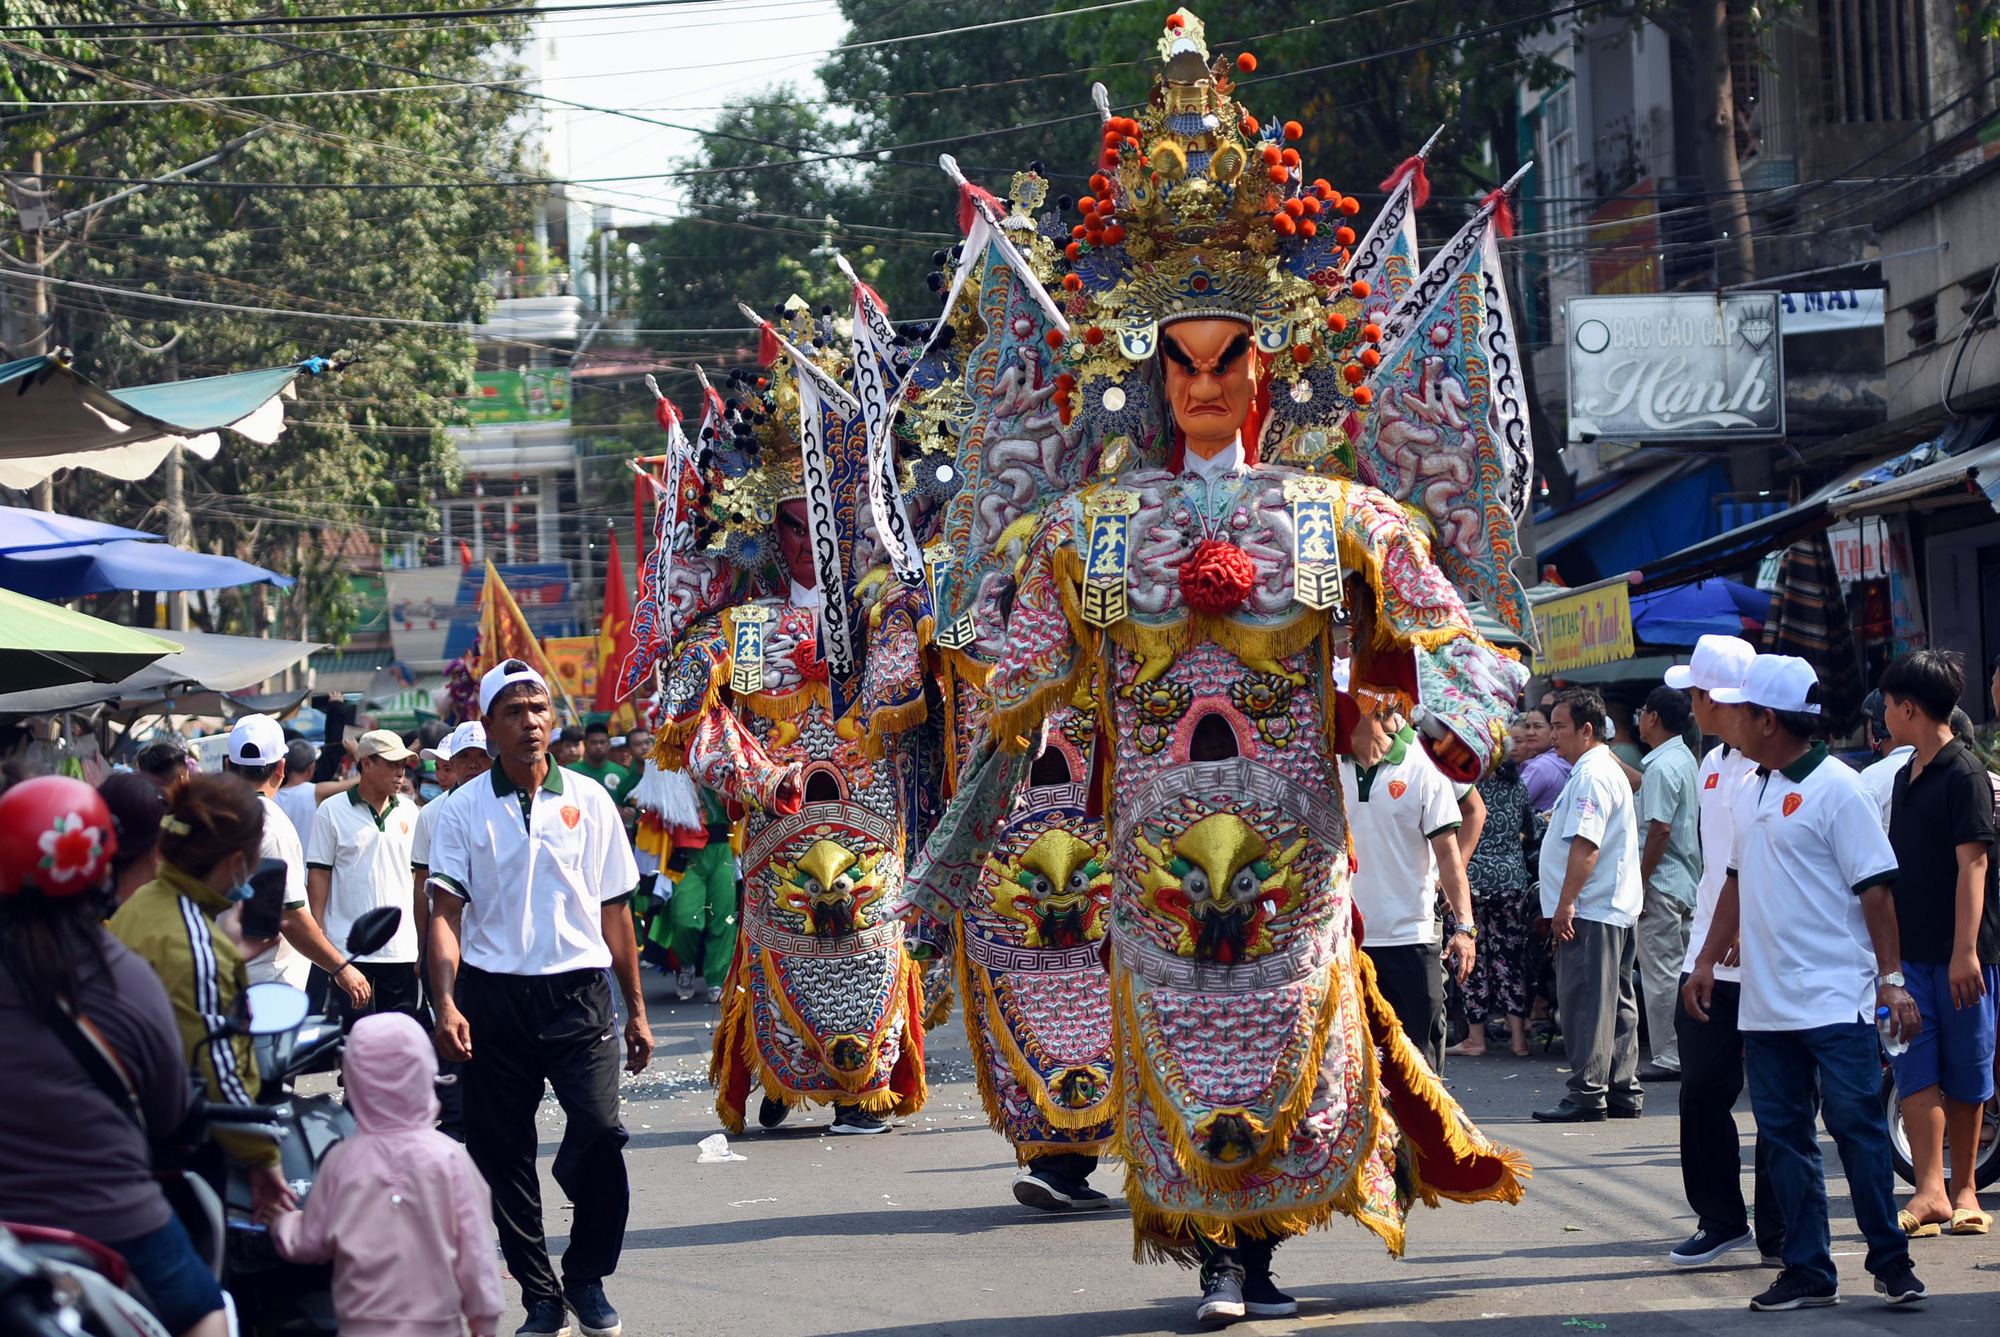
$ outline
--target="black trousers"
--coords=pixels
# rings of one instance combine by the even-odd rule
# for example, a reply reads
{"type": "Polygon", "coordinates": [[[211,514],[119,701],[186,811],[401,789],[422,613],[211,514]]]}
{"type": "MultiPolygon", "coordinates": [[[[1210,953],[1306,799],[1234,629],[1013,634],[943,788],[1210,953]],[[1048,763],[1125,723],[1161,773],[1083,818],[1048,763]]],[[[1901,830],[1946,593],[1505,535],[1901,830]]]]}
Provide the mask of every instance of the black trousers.
{"type": "MultiPolygon", "coordinates": [[[[1675,1026],[1682,1066],[1679,1086],[1680,1152],[1685,1195],[1701,1227],[1726,1238],[1737,1238],[1752,1225],[1741,1190],[1740,1139],[1732,1110],[1745,1084],[1742,1034],[1738,1028],[1739,984],[1717,981],[1705,1022],[1696,1021],[1686,1010],[1685,1001],[1677,1002],[1675,1026]]],[[[1780,1255],[1786,1236],[1784,1216],[1770,1182],[1764,1141],[1757,1137],[1753,1157],[1754,1227],[1759,1248],[1767,1257],[1780,1255]]]]}
{"type": "Polygon", "coordinates": [[[1396,1013],[1406,1035],[1435,1071],[1441,1073],[1445,1033],[1442,957],[1438,943],[1399,946],[1363,947],[1375,967],[1378,988],[1396,1013]]]}
{"type": "Polygon", "coordinates": [[[489,1185],[502,1252],[527,1304],[560,1299],[563,1288],[599,1281],[616,1271],[629,1209],[629,1185],[622,1149],[629,1137],[619,1117],[620,1046],[611,988],[606,971],[584,970],[549,976],[498,975],[465,966],[458,980],[455,1000],[470,1026],[472,1057],[461,1070],[467,1151],[489,1185]],[[567,1116],[565,1130],[552,1173],[574,1207],[560,1287],[547,1252],[537,1165],[536,1115],[547,1083],[567,1116]]]}
{"type": "Polygon", "coordinates": [[[431,1022],[420,985],[418,964],[411,962],[349,962],[368,981],[373,993],[369,1005],[356,1012],[345,990],[334,984],[328,990],[328,1015],[348,1023],[361,1016],[378,1013],[399,1012],[411,1017],[429,1030],[431,1022]]]}
{"type": "Polygon", "coordinates": [[[1197,1248],[1201,1259],[1204,1278],[1219,1275],[1231,1275],[1241,1284],[1247,1277],[1269,1277],[1274,1251],[1282,1241],[1278,1238],[1264,1237],[1258,1238],[1240,1235],[1235,1246],[1225,1247],[1197,1235],[1197,1248]]]}
{"type": "Polygon", "coordinates": [[[1087,1186],[1089,1176],[1100,1162],[1096,1154],[1073,1152],[1061,1152],[1037,1156],[1029,1164],[1030,1170],[1053,1181],[1058,1188],[1066,1191],[1087,1186]]]}

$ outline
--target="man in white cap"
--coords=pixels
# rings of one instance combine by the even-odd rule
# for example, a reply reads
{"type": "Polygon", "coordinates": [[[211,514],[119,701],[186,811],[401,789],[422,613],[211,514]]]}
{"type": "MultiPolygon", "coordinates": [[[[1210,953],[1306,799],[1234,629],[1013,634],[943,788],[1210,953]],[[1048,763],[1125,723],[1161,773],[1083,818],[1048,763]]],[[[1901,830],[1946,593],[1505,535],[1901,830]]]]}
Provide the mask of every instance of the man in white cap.
{"type": "Polygon", "coordinates": [[[620,1119],[618,1025],[608,973],[614,975],[625,1004],[624,1050],[627,1070],[644,1071],[654,1047],[640,982],[637,941],[629,901],[639,877],[615,804],[603,787],[554,764],[549,754],[552,709],[545,680],[521,660],[505,660],[482,677],[479,696],[493,768],[444,800],[428,854],[433,911],[430,966],[438,1045],[445,1058],[463,1063],[466,1148],[489,1185],[501,1246],[528,1313],[517,1337],[553,1337],[571,1331],[566,1310],[575,1313],[583,1337],[617,1337],[622,1325],[602,1286],[619,1262],[629,1205],[629,1184],[622,1149],[628,1137],[620,1119]],[[552,1087],[568,1121],[552,1173],[574,1207],[559,1284],[544,1239],[536,1120],[546,1086],[552,1087]]]}
{"type": "MultiPolygon", "coordinates": [[[[1678,1001],[1674,1027],[1682,1070],[1679,1090],[1680,1156],[1684,1193],[1698,1220],[1695,1233],[1670,1253],[1670,1262],[1685,1267],[1705,1266],[1728,1252],[1756,1245],[1761,1257],[1776,1260],[1784,1247],[1784,1218],[1770,1184],[1765,1143],[1757,1138],[1754,1155],[1754,1217],[1747,1211],[1741,1185],[1740,1138],[1733,1109],[1744,1087],[1743,1044],[1737,1025],[1739,974],[1733,950],[1715,968],[1715,984],[1706,1022],[1697,1022],[1678,1001]]],[[[1680,980],[1684,985],[1706,941],[1734,845],[1733,804],[1745,786],[1754,781],[1758,766],[1736,747],[1737,725],[1747,708],[1715,702],[1712,691],[1742,687],[1757,652],[1739,636],[1705,635],[1698,640],[1690,664],[1667,669],[1665,683],[1686,692],[1700,733],[1721,740],[1701,759],[1696,785],[1702,867],[1680,980]]]]}
{"type": "Polygon", "coordinates": [[[423,930],[423,907],[412,898],[409,866],[418,806],[401,791],[404,773],[416,754],[390,729],[365,732],[356,743],[358,783],[344,795],[319,804],[306,850],[307,887],[313,910],[335,942],[344,943],[354,920],[380,906],[397,906],[405,912],[395,934],[384,947],[351,963],[368,979],[373,996],[365,1010],[395,1011],[422,1018],[422,1001],[417,969],[423,930]]]}
{"type": "Polygon", "coordinates": [[[1831,1256],[1826,1193],[1815,1116],[1822,1120],[1838,1147],[1856,1220],[1869,1243],[1865,1264],[1889,1305],[1913,1304],[1925,1298],[1894,1203],[1889,1133],[1882,1105],[1877,1020],[1907,1043],[1922,1027],[1918,1005],[1905,987],[1892,885],[1900,869],[1872,798],[1852,769],[1830,760],[1821,733],[1820,684],[1806,660],[1765,654],[1753,661],[1743,687],[1714,689],[1713,701],[1744,707],[1736,742],[1762,770],[1737,796],[1731,869],[1683,997],[1691,1017],[1704,1022],[1715,997],[1715,969],[1736,944],[1741,966],[1738,1018],[1755,1116],[1785,1219],[1784,1272],[1750,1303],[1754,1310],[1786,1310],[1838,1303],[1838,1276],[1831,1256]]]}
{"type": "Polygon", "coordinates": [[[287,868],[280,939],[246,964],[250,983],[277,981],[305,989],[312,964],[330,973],[358,1008],[366,1004],[371,987],[329,940],[308,906],[305,859],[301,837],[274,797],[286,779],[289,746],[277,719],[261,714],[239,718],[229,734],[226,770],[244,780],[257,792],[265,817],[260,857],[280,860],[287,868]]]}

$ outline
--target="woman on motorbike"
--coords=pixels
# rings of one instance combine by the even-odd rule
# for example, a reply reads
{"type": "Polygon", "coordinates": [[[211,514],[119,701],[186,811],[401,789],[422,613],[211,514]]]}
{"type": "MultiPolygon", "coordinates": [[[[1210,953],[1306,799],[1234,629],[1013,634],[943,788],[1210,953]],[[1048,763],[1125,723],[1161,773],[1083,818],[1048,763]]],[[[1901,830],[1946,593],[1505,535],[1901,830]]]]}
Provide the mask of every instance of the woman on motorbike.
{"type": "MultiPolygon", "coordinates": [[[[248,1035],[218,1035],[214,1019],[230,1016],[247,985],[245,961],[270,944],[240,940],[233,906],[250,895],[249,878],[259,862],[264,812],[253,789],[231,775],[194,775],[170,788],[167,814],[160,820],[157,876],[133,895],[110,919],[110,932],[154,969],[172,1002],[186,1066],[193,1067],[211,1102],[255,1104],[260,1084],[248,1035]]],[[[294,1199],[280,1171],[277,1143],[253,1134],[215,1128],[209,1136],[231,1159],[248,1170],[256,1208],[289,1206],[294,1199]]]]}
{"type": "Polygon", "coordinates": [[[151,1141],[181,1126],[191,1101],[187,1067],[167,993],[152,969],[102,928],[117,845],[110,810],[93,790],[76,779],[42,776],[0,794],[0,1072],[6,1073],[7,1098],[0,1101],[0,1221],[77,1232],[123,1255],[167,1331],[189,1337],[221,1337],[226,1330],[223,1294],[152,1175],[151,1141]],[[82,1042],[107,1060],[96,1069],[130,1091],[122,1100],[93,1076],[74,1046],[82,1042]]]}

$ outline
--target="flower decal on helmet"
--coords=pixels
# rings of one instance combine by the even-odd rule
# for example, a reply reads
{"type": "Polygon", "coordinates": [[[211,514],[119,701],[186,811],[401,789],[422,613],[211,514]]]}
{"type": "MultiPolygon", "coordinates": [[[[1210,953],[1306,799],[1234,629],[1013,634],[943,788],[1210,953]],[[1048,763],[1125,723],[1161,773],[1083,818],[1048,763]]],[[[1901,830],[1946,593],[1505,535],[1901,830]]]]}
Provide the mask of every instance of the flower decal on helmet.
{"type": "Polygon", "coordinates": [[[81,813],[71,812],[57,817],[51,827],[40,834],[38,843],[42,855],[36,867],[47,872],[51,878],[62,881],[84,874],[94,862],[102,856],[104,847],[103,831],[100,827],[87,825],[81,813]]]}

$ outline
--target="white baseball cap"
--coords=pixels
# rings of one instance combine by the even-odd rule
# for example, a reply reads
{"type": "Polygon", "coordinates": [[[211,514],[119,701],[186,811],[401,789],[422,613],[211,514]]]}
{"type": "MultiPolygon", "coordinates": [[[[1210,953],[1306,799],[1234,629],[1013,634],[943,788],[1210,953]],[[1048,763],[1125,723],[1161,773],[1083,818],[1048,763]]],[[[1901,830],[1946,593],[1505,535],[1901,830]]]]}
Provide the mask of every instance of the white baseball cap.
{"type": "Polygon", "coordinates": [[[531,682],[547,691],[547,684],[542,675],[522,660],[510,659],[497,665],[481,677],[479,693],[481,715],[489,712],[493,701],[503,690],[517,682],[531,682]]]}
{"type": "Polygon", "coordinates": [[[1809,699],[1818,682],[1816,672],[1806,660],[1797,657],[1777,655],[1758,655],[1752,662],[1746,680],[1741,687],[1715,688],[1710,694],[1715,701],[1725,704],[1748,704],[1776,710],[1816,715],[1821,713],[1821,705],[1809,699]]]}
{"type": "Polygon", "coordinates": [[[1757,653],[1751,645],[1740,637],[1707,633],[1698,639],[1689,665],[1676,665],[1666,670],[1663,679],[1666,686],[1681,690],[1696,688],[1712,693],[1720,689],[1731,689],[1743,686],[1757,653]]]}
{"type": "Polygon", "coordinates": [[[243,717],[234,724],[228,737],[228,758],[233,763],[246,766],[266,766],[285,759],[288,751],[288,743],[277,720],[267,715],[257,714],[243,717]]]}
{"type": "Polygon", "coordinates": [[[475,720],[459,725],[442,746],[448,750],[443,754],[448,758],[462,752],[473,750],[487,751],[487,737],[483,723],[475,720]]]}

